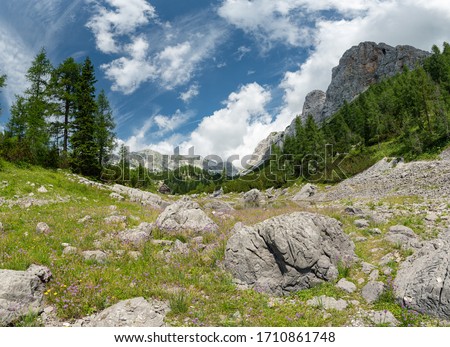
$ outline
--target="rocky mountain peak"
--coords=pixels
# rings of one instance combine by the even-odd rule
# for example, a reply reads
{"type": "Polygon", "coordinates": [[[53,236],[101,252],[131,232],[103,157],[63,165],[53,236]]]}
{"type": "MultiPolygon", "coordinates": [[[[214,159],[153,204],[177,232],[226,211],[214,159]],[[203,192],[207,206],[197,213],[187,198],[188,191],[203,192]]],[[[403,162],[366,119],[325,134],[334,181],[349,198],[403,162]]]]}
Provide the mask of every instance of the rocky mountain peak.
{"type": "MultiPolygon", "coordinates": [[[[306,95],[301,117],[303,121],[311,114],[318,124],[330,117],[342,107],[346,101],[350,102],[363,92],[371,85],[379,82],[385,78],[391,77],[403,71],[404,66],[412,70],[425,59],[431,53],[406,45],[401,45],[393,47],[383,43],[363,42],[346,51],[341,58],[338,65],[332,69],[332,80],[326,92],[319,90],[314,90],[306,95]]],[[[280,132],[276,135],[272,134],[259,143],[254,153],[253,165],[257,166],[269,156],[271,143],[282,143],[283,137],[295,135],[295,118],[284,132],[280,132]]]]}

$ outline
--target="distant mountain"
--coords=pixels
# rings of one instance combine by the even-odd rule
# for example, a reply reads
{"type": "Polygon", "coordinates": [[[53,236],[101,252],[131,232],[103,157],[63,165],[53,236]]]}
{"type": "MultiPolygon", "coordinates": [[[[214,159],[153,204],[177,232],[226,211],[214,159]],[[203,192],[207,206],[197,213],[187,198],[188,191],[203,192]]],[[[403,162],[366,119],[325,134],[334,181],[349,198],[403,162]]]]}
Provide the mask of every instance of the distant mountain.
{"type": "MultiPolygon", "coordinates": [[[[393,47],[383,43],[363,42],[346,51],[340,60],[339,65],[333,68],[331,82],[326,92],[319,90],[314,90],[306,96],[302,112],[299,116],[303,121],[311,114],[318,125],[329,118],[343,106],[345,102],[350,102],[366,90],[371,85],[402,72],[405,67],[411,70],[424,61],[431,53],[406,45],[401,45],[393,47]]],[[[291,124],[282,132],[272,133],[265,139],[259,143],[254,152],[254,159],[249,164],[248,171],[260,166],[269,158],[272,144],[282,145],[284,137],[295,135],[295,117],[291,124]]]]}
{"type": "MultiPolygon", "coordinates": [[[[166,155],[150,149],[146,149],[141,151],[133,152],[129,154],[130,165],[135,168],[141,165],[152,172],[159,173],[168,170],[173,171],[181,167],[190,165],[207,171],[211,173],[222,173],[225,167],[226,176],[233,177],[238,175],[239,171],[232,163],[228,162],[224,163],[219,161],[215,161],[211,159],[207,159],[191,154],[176,154],[166,155]]],[[[115,156],[111,161],[113,163],[119,162],[120,158],[119,156],[115,156]]]]}

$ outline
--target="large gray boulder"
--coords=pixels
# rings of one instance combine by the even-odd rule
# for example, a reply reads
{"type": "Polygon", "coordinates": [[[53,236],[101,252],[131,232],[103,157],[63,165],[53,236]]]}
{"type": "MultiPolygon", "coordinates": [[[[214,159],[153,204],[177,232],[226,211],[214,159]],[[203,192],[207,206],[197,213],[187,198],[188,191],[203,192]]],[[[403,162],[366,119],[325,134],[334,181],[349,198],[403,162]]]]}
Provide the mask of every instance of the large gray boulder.
{"type": "Polygon", "coordinates": [[[340,222],[334,219],[316,214],[304,212],[296,212],[291,214],[274,217],[251,227],[243,226],[234,233],[227,243],[225,258],[225,266],[232,274],[239,284],[276,295],[284,294],[308,288],[325,281],[335,280],[338,276],[337,263],[341,261],[351,262],[355,257],[354,245],[347,235],[343,233],[340,222]]]}
{"type": "Polygon", "coordinates": [[[122,301],[87,319],[82,325],[89,327],[163,327],[165,316],[169,310],[169,307],[167,303],[154,300],[150,302],[141,297],[123,301],[122,301]]]}
{"type": "Polygon", "coordinates": [[[449,231],[436,240],[429,241],[418,251],[401,265],[394,282],[395,293],[398,301],[407,307],[416,311],[450,320],[450,231],[449,231]]]}
{"type": "Polygon", "coordinates": [[[156,224],[157,227],[164,231],[175,232],[184,231],[207,232],[218,232],[218,225],[208,217],[204,211],[200,208],[199,204],[187,198],[183,198],[168,207],[161,213],[157,219],[156,224]]]}
{"type": "Polygon", "coordinates": [[[51,273],[48,268],[35,265],[31,265],[27,271],[0,270],[0,326],[7,326],[11,324],[15,321],[28,314],[33,313],[37,314],[42,311],[43,296],[45,285],[51,278],[51,273]]]}

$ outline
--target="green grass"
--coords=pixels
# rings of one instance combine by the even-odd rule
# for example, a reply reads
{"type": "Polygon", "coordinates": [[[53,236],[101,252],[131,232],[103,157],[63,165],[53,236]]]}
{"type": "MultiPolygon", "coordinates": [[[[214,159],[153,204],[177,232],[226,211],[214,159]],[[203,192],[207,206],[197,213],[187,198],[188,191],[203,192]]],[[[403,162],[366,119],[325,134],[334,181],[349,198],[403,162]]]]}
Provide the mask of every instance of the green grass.
{"type": "MultiPolygon", "coordinates": [[[[230,232],[236,222],[252,225],[274,216],[301,210],[321,213],[339,218],[346,233],[361,236],[364,231],[357,230],[353,225],[354,218],[343,214],[337,208],[301,207],[287,200],[264,208],[244,208],[233,212],[231,218],[223,219],[210,215],[219,225],[219,234],[205,234],[202,241],[209,247],[204,252],[192,246],[189,255],[175,255],[169,261],[160,253],[168,248],[148,242],[138,247],[122,244],[115,235],[125,228],[131,228],[143,222],[154,222],[160,212],[139,204],[125,201],[117,202],[109,197],[110,192],[82,185],[76,182],[64,171],[50,171],[33,167],[23,168],[2,162],[0,182],[7,181],[8,185],[0,189],[0,196],[8,200],[16,201],[15,196],[23,197],[33,193],[35,198],[48,201],[46,205],[26,207],[0,205],[0,220],[6,230],[0,234],[0,269],[26,270],[30,264],[46,265],[53,272],[53,278],[45,288],[45,305],[55,306],[58,319],[70,321],[92,314],[123,300],[141,296],[168,301],[172,310],[167,317],[168,324],[176,326],[342,326],[347,324],[356,310],[352,305],[346,311],[327,314],[321,309],[307,306],[306,301],[316,296],[325,295],[348,300],[358,300],[366,308],[359,292],[349,294],[335,287],[335,283],[328,283],[281,298],[279,303],[268,295],[251,290],[238,290],[233,283],[231,275],[223,269],[223,259],[230,232]],[[83,261],[80,252],[94,249],[97,241],[108,255],[108,261],[103,264],[83,261]],[[128,225],[116,226],[106,224],[103,219],[111,215],[110,205],[116,205],[118,215],[126,216],[128,225]],[[46,222],[52,230],[49,235],[37,234],[35,230],[37,222],[46,222]],[[64,255],[62,242],[78,248],[78,254],[64,255]],[[139,251],[143,256],[135,261],[125,254],[129,251],[139,251]],[[87,215],[92,216],[92,221],[82,224],[77,221],[87,215]],[[49,192],[42,194],[36,191],[43,184],[49,192]],[[123,256],[117,251],[125,251],[123,256]]],[[[356,243],[356,252],[365,261],[375,263],[381,256],[370,252],[372,247],[383,247],[384,254],[394,250],[393,246],[382,242],[379,235],[363,243],[356,243]]],[[[357,265],[342,265],[339,270],[339,275],[357,283],[357,279],[363,277],[357,265]]],[[[167,234],[157,229],[153,234],[153,239],[181,240],[188,243],[193,235],[189,233],[167,234]]],[[[36,317],[26,316],[17,325],[30,326],[40,324],[36,317]]],[[[380,303],[379,307],[387,307],[395,312],[397,318],[402,314],[397,303],[380,303]]],[[[231,195],[229,199],[236,202],[239,195],[231,195]]],[[[380,227],[384,231],[389,226],[385,225],[380,227]]]]}

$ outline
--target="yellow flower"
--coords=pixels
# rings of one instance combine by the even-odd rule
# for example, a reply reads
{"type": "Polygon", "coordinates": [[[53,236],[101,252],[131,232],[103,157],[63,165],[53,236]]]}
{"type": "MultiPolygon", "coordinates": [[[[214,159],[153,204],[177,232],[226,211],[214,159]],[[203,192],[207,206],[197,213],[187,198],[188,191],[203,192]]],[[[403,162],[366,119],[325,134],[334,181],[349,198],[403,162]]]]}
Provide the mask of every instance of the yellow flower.
{"type": "Polygon", "coordinates": [[[56,292],[54,292],[55,297],[57,295],[59,294],[56,292]]]}

